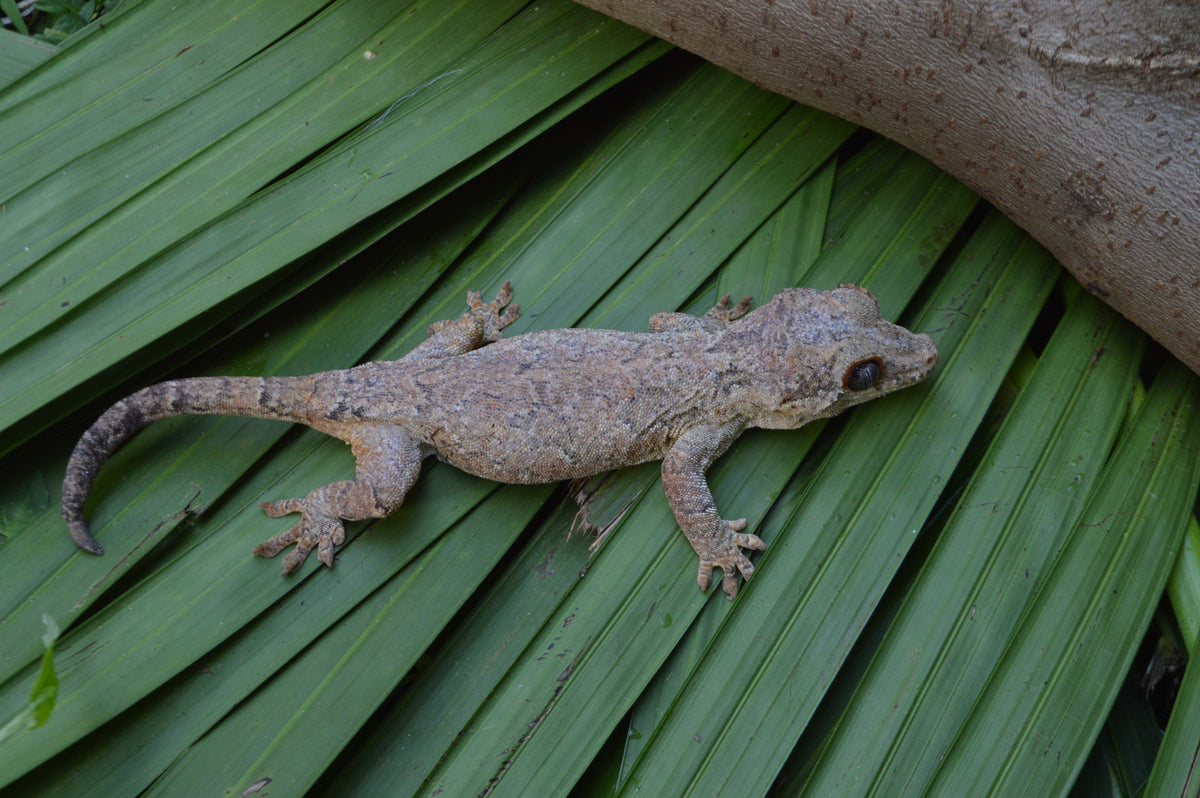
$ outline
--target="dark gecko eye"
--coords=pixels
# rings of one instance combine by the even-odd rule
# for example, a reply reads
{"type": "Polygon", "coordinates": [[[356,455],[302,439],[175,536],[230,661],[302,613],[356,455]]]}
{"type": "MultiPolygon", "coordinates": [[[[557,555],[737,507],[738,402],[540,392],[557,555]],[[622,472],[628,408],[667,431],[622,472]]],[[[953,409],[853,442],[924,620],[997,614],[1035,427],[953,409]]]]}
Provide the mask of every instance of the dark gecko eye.
{"type": "Polygon", "coordinates": [[[881,376],[882,368],[882,360],[877,357],[872,357],[853,364],[848,368],[843,377],[843,387],[854,392],[862,391],[875,386],[881,376]]]}

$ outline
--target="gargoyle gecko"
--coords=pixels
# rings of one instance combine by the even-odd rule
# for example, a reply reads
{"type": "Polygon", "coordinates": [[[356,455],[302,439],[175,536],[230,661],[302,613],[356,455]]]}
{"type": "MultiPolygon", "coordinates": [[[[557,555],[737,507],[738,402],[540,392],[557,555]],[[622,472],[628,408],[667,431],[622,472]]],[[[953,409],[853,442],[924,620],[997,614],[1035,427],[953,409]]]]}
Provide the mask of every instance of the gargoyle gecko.
{"type": "Polygon", "coordinates": [[[150,386],[116,403],[85,432],[70,457],[63,486],[62,512],[75,543],[91,553],[104,552],[85,524],[83,506],[100,466],[123,442],[152,421],[179,414],[229,414],[299,422],[348,442],[356,459],[356,479],[329,483],[304,497],[261,504],[270,517],[301,513],[298,524],[253,549],[269,558],[296,544],[283,561],[284,574],[296,571],[315,547],[323,564],[333,565],[334,548],[345,541],[343,521],[384,517],[399,507],[430,454],[476,476],[511,483],[541,483],[581,477],[650,460],[662,460],[662,484],[676,519],[699,558],[698,584],[707,591],[714,566],[723,570],[722,588],[732,598],[738,589],[737,571],[748,579],[755,569],[741,549],[764,549],[764,542],[746,530],[746,519],[725,520],[718,514],[704,472],[747,427],[793,428],[925,379],[938,362],[931,337],[912,333],[881,318],[875,297],[856,285],[843,285],[831,292],[791,287],[749,314],[749,298],[731,308],[728,295],[702,318],[669,311],[652,316],[649,334],[575,328],[533,332],[502,340],[502,330],[519,316],[507,281],[494,302],[484,303],[477,292],[468,293],[469,310],[459,318],[432,324],[427,339],[402,359],[298,377],[220,377],[173,380],[150,386]]]}

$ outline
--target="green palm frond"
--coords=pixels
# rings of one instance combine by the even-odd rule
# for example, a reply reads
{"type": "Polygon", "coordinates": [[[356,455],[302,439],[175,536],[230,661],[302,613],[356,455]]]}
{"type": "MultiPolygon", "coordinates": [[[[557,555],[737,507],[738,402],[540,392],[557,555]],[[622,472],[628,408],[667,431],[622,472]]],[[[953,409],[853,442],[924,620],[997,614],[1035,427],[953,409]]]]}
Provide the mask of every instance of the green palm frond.
{"type": "MultiPolygon", "coordinates": [[[[141,0],[105,17],[44,62],[0,37],[0,63],[15,76],[0,91],[0,533],[0,725],[27,710],[43,658],[44,615],[65,629],[52,651],[59,682],[47,724],[0,738],[0,785],[13,795],[239,794],[267,784],[275,795],[1062,794],[1088,785],[1132,795],[1144,782],[1115,732],[1141,704],[1118,698],[1165,588],[1198,496],[1200,431],[1195,378],[1071,282],[1036,243],[927,161],[831,117],[797,105],[570,3],[193,3],[141,0]],[[393,517],[351,527],[333,570],[312,563],[289,579],[248,550],[283,527],[255,506],[344,477],[354,466],[344,445],[309,430],[241,418],[176,418],[148,427],[104,466],[88,506],[89,522],[109,553],[98,559],[73,547],[58,511],[58,486],[74,439],[107,402],[167,375],[306,373],[404,354],[432,322],[458,314],[467,289],[491,291],[511,279],[523,312],[511,333],[573,325],[640,330],[658,310],[704,311],[723,293],[766,298],[787,285],[866,284],[888,316],[936,338],[941,364],[927,383],[802,430],[748,432],[710,472],[717,503],[769,543],[735,601],[695,589],[695,558],[670,516],[653,463],[573,486],[499,486],[435,464],[393,517]],[[579,527],[578,493],[592,525],[614,528],[594,553],[579,527]]],[[[1149,783],[1182,791],[1200,732],[1187,714],[1200,692],[1189,668],[1149,783]]],[[[1172,592],[1186,643],[1195,635],[1194,567],[1186,557],[1172,592]]]]}

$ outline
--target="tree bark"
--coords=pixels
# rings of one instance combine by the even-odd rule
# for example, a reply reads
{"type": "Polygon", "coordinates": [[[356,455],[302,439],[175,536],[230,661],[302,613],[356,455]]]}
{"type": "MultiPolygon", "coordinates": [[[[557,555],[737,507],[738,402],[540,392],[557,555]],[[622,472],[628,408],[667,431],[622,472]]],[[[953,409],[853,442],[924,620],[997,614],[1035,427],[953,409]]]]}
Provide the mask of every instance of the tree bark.
{"type": "Polygon", "coordinates": [[[679,45],[766,88],[866,126],[918,152],[970,186],[1043,243],[1088,289],[1148,332],[1195,372],[1200,373],[1200,52],[1200,5],[1184,0],[888,0],[583,0],[583,4],[679,45]]]}

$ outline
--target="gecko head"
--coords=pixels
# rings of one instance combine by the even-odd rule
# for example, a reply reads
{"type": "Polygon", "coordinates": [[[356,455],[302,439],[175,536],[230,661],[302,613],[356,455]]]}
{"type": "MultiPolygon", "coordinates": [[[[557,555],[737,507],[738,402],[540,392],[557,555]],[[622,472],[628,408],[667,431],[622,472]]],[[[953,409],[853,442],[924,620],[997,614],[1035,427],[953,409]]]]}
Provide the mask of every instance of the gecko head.
{"type": "Polygon", "coordinates": [[[750,420],[755,427],[794,428],[814,419],[833,416],[845,409],[921,381],[932,372],[937,362],[938,352],[930,336],[914,333],[882,319],[876,299],[860,286],[845,284],[829,292],[799,288],[787,289],[744,319],[744,334],[757,340],[754,345],[745,340],[742,352],[757,352],[760,356],[754,368],[753,391],[746,397],[754,407],[750,420]]]}

